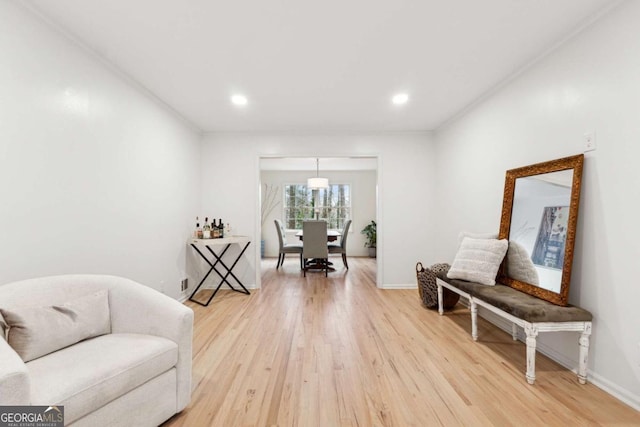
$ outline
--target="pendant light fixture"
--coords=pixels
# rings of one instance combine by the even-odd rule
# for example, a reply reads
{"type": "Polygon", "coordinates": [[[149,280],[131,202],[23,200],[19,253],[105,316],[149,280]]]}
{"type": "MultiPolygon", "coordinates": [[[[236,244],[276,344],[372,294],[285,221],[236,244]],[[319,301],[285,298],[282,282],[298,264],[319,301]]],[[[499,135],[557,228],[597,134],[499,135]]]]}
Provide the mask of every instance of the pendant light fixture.
{"type": "Polygon", "coordinates": [[[308,178],[307,183],[307,187],[310,189],[318,189],[327,188],[329,187],[329,183],[327,178],[323,178],[319,177],[319,160],[320,159],[316,158],[316,177],[308,178]]]}

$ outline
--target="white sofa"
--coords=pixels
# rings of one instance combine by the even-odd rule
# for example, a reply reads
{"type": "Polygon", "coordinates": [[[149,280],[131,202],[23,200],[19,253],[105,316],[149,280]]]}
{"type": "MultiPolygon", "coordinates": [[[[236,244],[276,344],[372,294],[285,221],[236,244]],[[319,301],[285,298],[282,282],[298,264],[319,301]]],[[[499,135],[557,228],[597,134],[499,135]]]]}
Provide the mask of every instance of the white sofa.
{"type": "MultiPolygon", "coordinates": [[[[193,311],[180,303],[152,289],[125,278],[101,275],[65,275],[26,280],[0,286],[0,321],[0,392],[0,405],[64,405],[65,425],[110,426],[157,426],[186,407],[190,400],[191,388],[193,311]],[[92,294],[104,296],[104,311],[109,316],[108,333],[84,340],[26,362],[9,344],[9,326],[7,320],[12,314],[5,310],[28,307],[63,310],[69,301],[82,300],[92,294]]],[[[54,337],[63,328],[51,326],[47,333],[54,337]]]]}

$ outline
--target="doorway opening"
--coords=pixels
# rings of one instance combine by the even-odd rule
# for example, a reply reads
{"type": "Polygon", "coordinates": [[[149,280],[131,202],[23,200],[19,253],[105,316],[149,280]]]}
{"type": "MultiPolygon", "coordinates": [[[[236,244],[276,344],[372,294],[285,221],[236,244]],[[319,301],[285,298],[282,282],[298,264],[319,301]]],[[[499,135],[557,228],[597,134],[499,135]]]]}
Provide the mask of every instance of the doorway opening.
{"type": "MultiPolygon", "coordinates": [[[[333,157],[289,156],[260,156],[258,160],[259,167],[258,180],[259,187],[258,222],[258,230],[261,242],[256,254],[256,266],[272,260],[274,270],[278,264],[279,250],[279,238],[274,220],[280,220],[285,230],[284,237],[288,243],[300,243],[299,236],[303,219],[319,218],[327,221],[329,229],[340,233],[346,220],[352,220],[347,242],[347,257],[368,258],[372,252],[366,234],[361,232],[364,228],[380,221],[380,210],[378,205],[379,179],[379,164],[380,160],[378,156],[337,156],[333,157]],[[310,188],[308,178],[324,178],[328,179],[328,186],[318,190],[310,188]]],[[[375,258],[371,258],[375,266],[376,286],[381,287],[381,258],[380,243],[375,239],[375,258]]],[[[289,255],[286,259],[291,259],[289,268],[294,271],[296,255],[289,255]]],[[[262,283],[261,268],[256,268],[256,283],[262,283]]],[[[339,257],[335,257],[337,270],[345,267],[339,257]]]]}

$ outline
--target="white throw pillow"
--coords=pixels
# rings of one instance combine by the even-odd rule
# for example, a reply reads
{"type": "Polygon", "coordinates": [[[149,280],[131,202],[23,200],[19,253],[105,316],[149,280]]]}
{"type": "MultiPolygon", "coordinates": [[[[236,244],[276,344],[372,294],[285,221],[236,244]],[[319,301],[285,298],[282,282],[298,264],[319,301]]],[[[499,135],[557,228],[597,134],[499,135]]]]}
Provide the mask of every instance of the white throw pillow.
{"type": "Polygon", "coordinates": [[[527,250],[521,245],[514,241],[510,241],[507,253],[507,273],[508,277],[533,285],[539,285],[539,276],[527,250]]]}
{"type": "Polygon", "coordinates": [[[481,233],[465,231],[461,231],[458,236],[458,247],[460,246],[465,237],[467,237],[475,239],[497,239],[498,235],[497,233],[488,233],[490,232],[481,233]]]}
{"type": "Polygon", "coordinates": [[[495,279],[500,265],[507,251],[508,243],[506,239],[499,240],[495,239],[477,239],[465,237],[462,241],[455,258],[447,275],[448,278],[465,280],[491,286],[495,285],[495,279]]]}
{"type": "Polygon", "coordinates": [[[71,345],[88,338],[110,333],[111,327],[107,290],[102,290],[78,298],[61,305],[57,305],[41,307],[22,307],[0,308],[1,313],[8,327],[7,342],[20,356],[25,363],[32,360],[71,345]]]}

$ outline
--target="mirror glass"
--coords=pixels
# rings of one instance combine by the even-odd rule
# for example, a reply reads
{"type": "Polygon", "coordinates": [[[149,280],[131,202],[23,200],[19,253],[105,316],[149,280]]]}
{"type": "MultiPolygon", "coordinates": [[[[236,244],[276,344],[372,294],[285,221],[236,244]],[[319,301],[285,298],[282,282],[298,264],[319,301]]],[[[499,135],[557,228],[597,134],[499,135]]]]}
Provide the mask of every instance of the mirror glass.
{"type": "Polygon", "coordinates": [[[506,274],[510,277],[558,293],[560,289],[564,261],[573,169],[517,178],[515,183],[507,259],[506,274]]]}
{"type": "Polygon", "coordinates": [[[583,156],[579,155],[507,171],[500,237],[509,239],[509,247],[499,275],[500,282],[559,305],[567,304],[580,189],[583,156]]]}

